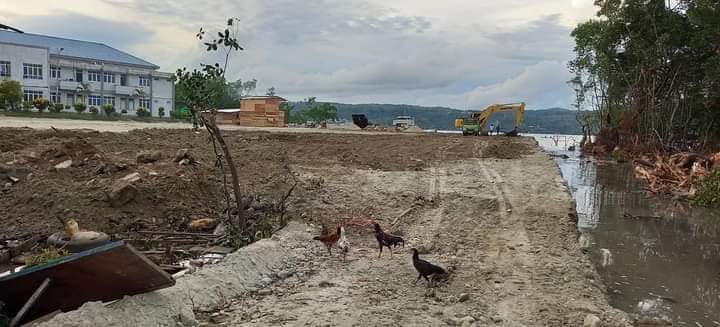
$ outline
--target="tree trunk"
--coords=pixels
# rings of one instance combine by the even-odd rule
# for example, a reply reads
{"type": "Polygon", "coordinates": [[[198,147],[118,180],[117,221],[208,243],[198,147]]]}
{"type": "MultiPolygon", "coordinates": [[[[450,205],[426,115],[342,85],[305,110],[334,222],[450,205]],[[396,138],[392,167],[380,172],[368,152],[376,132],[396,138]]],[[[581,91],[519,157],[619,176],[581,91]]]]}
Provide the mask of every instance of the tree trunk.
{"type": "Polygon", "coordinates": [[[243,208],[241,193],[239,185],[239,178],[236,166],[233,160],[229,149],[219,129],[216,124],[214,115],[210,114],[200,116],[206,126],[213,135],[222,149],[223,155],[231,174],[231,181],[237,209],[240,227],[244,232],[247,223],[243,208]]]}

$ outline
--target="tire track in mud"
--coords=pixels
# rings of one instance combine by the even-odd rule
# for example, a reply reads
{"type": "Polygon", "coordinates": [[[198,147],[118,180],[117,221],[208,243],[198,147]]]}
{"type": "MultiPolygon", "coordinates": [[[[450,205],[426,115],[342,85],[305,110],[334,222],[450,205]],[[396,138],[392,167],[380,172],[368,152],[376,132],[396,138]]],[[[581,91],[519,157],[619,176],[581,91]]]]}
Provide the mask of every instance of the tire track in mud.
{"type": "MultiPolygon", "coordinates": [[[[477,163],[489,184],[492,191],[499,204],[498,213],[501,218],[496,232],[490,245],[496,249],[492,251],[488,260],[494,264],[496,277],[494,281],[495,287],[502,288],[505,296],[501,296],[496,308],[498,314],[505,322],[522,324],[530,321],[536,310],[536,303],[527,297],[526,294],[534,294],[533,273],[533,267],[536,263],[529,251],[530,245],[530,240],[524,225],[517,212],[513,212],[513,205],[509,196],[512,192],[508,187],[503,177],[490,165],[484,159],[478,159],[477,163]]],[[[482,147],[477,144],[476,149],[479,158],[483,158],[482,147]]],[[[503,164],[501,159],[498,164],[503,164]]]]}

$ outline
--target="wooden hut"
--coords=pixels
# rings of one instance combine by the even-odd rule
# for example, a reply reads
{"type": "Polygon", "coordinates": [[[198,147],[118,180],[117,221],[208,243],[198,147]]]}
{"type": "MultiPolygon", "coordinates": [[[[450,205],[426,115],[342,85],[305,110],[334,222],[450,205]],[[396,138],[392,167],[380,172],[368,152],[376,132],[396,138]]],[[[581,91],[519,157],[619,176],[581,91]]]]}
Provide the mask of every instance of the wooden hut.
{"type": "Polygon", "coordinates": [[[277,96],[249,96],[241,98],[237,123],[242,126],[267,127],[285,127],[285,112],[280,109],[280,104],[288,100],[277,96]]]}

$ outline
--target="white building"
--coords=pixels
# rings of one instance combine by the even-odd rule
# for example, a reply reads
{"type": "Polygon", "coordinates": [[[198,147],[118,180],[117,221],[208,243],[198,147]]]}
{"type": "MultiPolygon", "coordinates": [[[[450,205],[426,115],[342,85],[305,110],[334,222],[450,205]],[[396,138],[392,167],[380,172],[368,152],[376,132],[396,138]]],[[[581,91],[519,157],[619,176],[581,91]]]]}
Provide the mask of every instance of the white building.
{"type": "Polygon", "coordinates": [[[89,106],[99,107],[105,103],[113,103],[117,112],[125,110],[134,116],[136,108],[148,108],[154,116],[158,116],[159,109],[164,108],[166,118],[174,105],[174,85],[171,74],[157,71],[159,66],[104,44],[41,35],[0,30],[0,78],[18,80],[22,86],[25,101],[31,101],[39,97],[47,98],[53,103],[62,103],[70,106],[69,112],[75,102],[83,102],[89,106]]]}

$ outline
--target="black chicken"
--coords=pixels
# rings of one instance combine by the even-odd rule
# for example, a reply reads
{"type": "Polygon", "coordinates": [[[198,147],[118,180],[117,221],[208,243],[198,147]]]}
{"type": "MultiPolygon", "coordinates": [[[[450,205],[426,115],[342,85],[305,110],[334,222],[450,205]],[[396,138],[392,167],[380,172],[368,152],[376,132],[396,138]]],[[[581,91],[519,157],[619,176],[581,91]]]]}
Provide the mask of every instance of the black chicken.
{"type": "Polygon", "coordinates": [[[447,274],[446,270],[438,266],[432,264],[426,261],[419,258],[419,254],[416,248],[412,248],[413,256],[412,254],[413,265],[419,273],[418,277],[414,283],[417,283],[421,278],[425,278],[428,282],[428,286],[430,287],[431,281],[428,276],[435,278],[436,276],[445,275],[447,274]]]}

